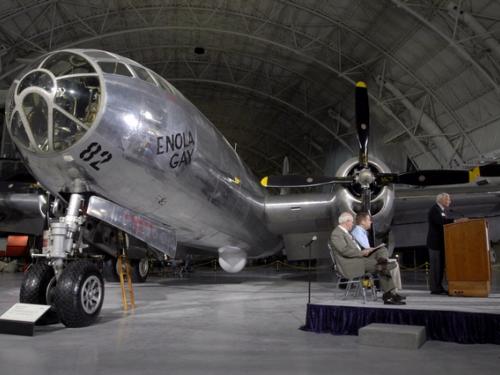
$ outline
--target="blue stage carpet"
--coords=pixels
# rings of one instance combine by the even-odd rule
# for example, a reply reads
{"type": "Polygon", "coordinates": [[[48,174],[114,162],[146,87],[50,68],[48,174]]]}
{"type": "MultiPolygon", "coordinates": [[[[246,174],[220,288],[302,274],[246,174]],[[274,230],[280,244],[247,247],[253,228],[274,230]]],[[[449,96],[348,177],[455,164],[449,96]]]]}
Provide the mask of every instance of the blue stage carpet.
{"type": "MultiPolygon", "coordinates": [[[[498,299],[493,297],[493,300],[481,299],[490,303],[486,312],[478,311],[477,304],[475,309],[467,308],[458,304],[445,309],[440,309],[435,305],[427,309],[422,306],[416,307],[411,304],[404,306],[384,306],[380,300],[363,305],[357,301],[353,303],[342,301],[332,304],[307,304],[306,322],[302,330],[320,333],[329,333],[337,335],[357,335],[360,328],[371,323],[404,324],[426,326],[428,339],[457,342],[466,344],[485,343],[500,344],[500,310],[491,311],[491,302],[498,303],[498,299]]],[[[467,298],[459,298],[464,302],[469,302],[467,298]]],[[[451,302],[451,297],[447,302],[451,302]]]]}

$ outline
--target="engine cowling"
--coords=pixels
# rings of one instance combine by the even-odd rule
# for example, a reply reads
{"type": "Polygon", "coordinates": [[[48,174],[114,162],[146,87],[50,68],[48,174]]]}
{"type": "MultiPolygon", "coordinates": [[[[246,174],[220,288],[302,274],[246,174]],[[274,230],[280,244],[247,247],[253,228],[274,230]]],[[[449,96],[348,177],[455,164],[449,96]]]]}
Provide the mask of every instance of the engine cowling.
{"type": "MultiPolygon", "coordinates": [[[[376,233],[388,233],[394,212],[394,200],[395,194],[393,185],[379,186],[374,182],[370,184],[371,196],[371,212],[374,222],[376,233]]],[[[339,213],[347,211],[354,214],[362,210],[361,190],[361,185],[357,182],[350,185],[342,185],[338,184],[335,186],[338,205],[339,213]]],[[[358,158],[351,158],[341,165],[335,175],[343,177],[353,175],[360,177],[359,163],[358,158]]],[[[369,162],[369,170],[361,173],[391,173],[389,167],[381,161],[375,158],[371,158],[369,162]]]]}

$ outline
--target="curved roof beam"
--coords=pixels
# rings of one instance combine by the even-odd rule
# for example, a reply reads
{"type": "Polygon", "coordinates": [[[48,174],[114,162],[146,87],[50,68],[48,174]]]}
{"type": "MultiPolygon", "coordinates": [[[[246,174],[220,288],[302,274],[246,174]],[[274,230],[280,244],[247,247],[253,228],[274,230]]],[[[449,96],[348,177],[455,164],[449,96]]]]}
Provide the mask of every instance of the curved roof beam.
{"type": "MultiPolygon", "coordinates": [[[[323,19],[325,19],[368,43],[369,45],[389,58],[399,66],[426,90],[432,98],[438,102],[445,110],[449,116],[453,119],[462,135],[470,144],[475,152],[479,155],[481,154],[479,150],[468,134],[464,130],[465,128],[461,121],[446,103],[442,102],[435,92],[421,80],[408,68],[390,53],[363,35],[342,22],[316,10],[300,5],[288,0],[278,0],[284,4],[302,10],[323,19]]],[[[340,51],[335,49],[328,43],[321,42],[321,38],[314,37],[300,31],[289,26],[274,22],[269,18],[264,18],[233,11],[227,9],[213,8],[189,5],[187,8],[189,12],[198,11],[211,11],[213,16],[216,12],[225,14],[234,15],[247,19],[258,20],[264,23],[258,27],[267,24],[284,28],[292,32],[293,36],[298,35],[312,40],[309,44],[316,43],[320,43],[322,47],[331,50],[339,54],[339,58],[343,58],[354,61],[340,51]]],[[[182,8],[182,6],[166,6],[142,8],[136,7],[132,7],[129,9],[122,9],[112,12],[109,6],[105,13],[90,16],[66,23],[58,27],[54,27],[50,32],[52,36],[53,30],[63,27],[65,28],[73,24],[77,24],[83,21],[88,21],[92,19],[104,17],[104,21],[111,15],[126,12],[132,12],[136,14],[142,11],[151,11],[156,9],[160,12],[170,8],[178,10],[182,8]]],[[[34,39],[48,32],[42,32],[29,38],[34,39]]],[[[347,71],[340,72],[340,67],[337,75],[343,77],[347,71]]],[[[356,63],[356,67],[364,66],[364,63],[356,63]]],[[[418,145],[422,150],[425,149],[425,145],[418,145]]],[[[0,79],[2,79],[7,75],[1,75],[0,79]]],[[[388,114],[388,108],[383,110],[388,114]]],[[[395,122],[401,125],[400,121],[395,122]]],[[[391,117],[395,117],[394,113],[391,117]]]]}
{"type": "Polygon", "coordinates": [[[399,89],[394,86],[394,84],[386,80],[380,79],[380,84],[385,86],[394,96],[400,98],[402,104],[406,107],[414,121],[418,122],[425,131],[433,136],[434,142],[438,146],[439,152],[445,157],[447,164],[451,165],[453,160],[459,166],[463,165],[464,163],[451,143],[443,134],[441,130],[433,120],[424,112],[415,107],[413,103],[405,97],[403,95],[399,89]]]}
{"type": "MultiPolygon", "coordinates": [[[[312,61],[346,81],[353,85],[355,81],[334,67],[325,62],[317,59],[299,49],[294,48],[285,44],[281,43],[258,36],[230,30],[217,29],[206,27],[178,26],[147,26],[138,28],[126,29],[104,33],[99,35],[92,36],[68,43],[57,47],[62,49],[75,47],[82,44],[117,36],[133,33],[161,30],[176,30],[201,31],[226,34],[242,37],[271,45],[286,50],[302,57],[307,60],[312,61]]],[[[424,144],[418,139],[395,113],[374,95],[370,93],[370,96],[382,110],[392,118],[396,123],[402,127],[422,152],[432,158],[437,165],[444,166],[441,161],[434,157],[424,144]]],[[[335,138],[352,152],[351,148],[335,135],[335,138]]],[[[13,69],[0,77],[3,78],[7,75],[12,74],[13,69]]],[[[434,93],[430,93],[435,97],[438,102],[439,100],[434,93]]],[[[243,14],[234,13],[241,16],[243,14]]],[[[328,45],[325,47],[332,49],[328,45]]],[[[38,34],[40,35],[46,33],[46,32],[38,34]]],[[[21,66],[15,70],[21,69],[21,66]]]]}
{"type": "Polygon", "coordinates": [[[478,72],[480,72],[486,80],[490,83],[497,93],[500,93],[500,87],[490,74],[459,44],[453,39],[440,30],[440,29],[424,17],[400,0],[391,0],[394,4],[418,20],[437,34],[447,42],[451,46],[457,51],[457,53],[474,66],[478,72]]]}
{"type": "Polygon", "coordinates": [[[240,148],[255,155],[264,160],[272,164],[280,170],[281,169],[281,165],[274,160],[273,159],[262,152],[252,147],[251,147],[244,145],[239,145],[239,149],[240,148]]]}
{"type": "MultiPolygon", "coordinates": [[[[482,155],[479,149],[470,137],[465,131],[465,126],[459,118],[449,106],[443,101],[439,97],[436,92],[423,81],[409,68],[388,51],[371,40],[370,39],[341,21],[331,17],[314,9],[311,9],[305,6],[297,4],[289,0],[278,0],[281,2],[302,10],[328,21],[334,24],[365,42],[392,61],[419,84],[432,98],[444,108],[446,112],[453,120],[457,126],[461,134],[469,143],[478,156],[482,155]]],[[[419,146],[423,151],[424,150],[419,144],[419,146]]],[[[407,132],[407,128],[403,130],[407,132]]]]}
{"type": "MultiPolygon", "coordinates": [[[[66,44],[59,48],[69,48],[93,41],[109,37],[144,31],[163,30],[194,30],[235,35],[269,44],[289,51],[302,56],[307,59],[316,63],[327,70],[336,74],[354,86],[356,81],[344,75],[343,75],[335,68],[329,65],[325,62],[319,60],[291,47],[269,39],[233,31],[199,27],[162,26],[160,27],[146,27],[134,29],[128,29],[106,33],[101,35],[86,38],[66,44]]],[[[368,94],[376,104],[387,114],[397,122],[417,145],[424,154],[433,155],[426,147],[403,122],[398,116],[377,97],[371,93],[368,94]]],[[[431,156],[438,165],[445,166],[437,158],[431,156]]],[[[348,148],[352,153],[352,149],[342,140],[340,140],[342,144],[348,148]]],[[[334,136],[338,141],[338,135],[334,136]]]]}
{"type": "Polygon", "coordinates": [[[353,149],[341,138],[326,125],[322,122],[300,108],[280,98],[268,93],[235,83],[199,78],[170,78],[169,81],[174,82],[195,82],[208,83],[217,85],[221,85],[247,91],[257,95],[262,96],[284,106],[301,115],[322,128],[352,153],[354,153],[353,149]]]}
{"type": "Polygon", "coordinates": [[[498,61],[500,61],[500,44],[488,30],[471,14],[462,9],[460,9],[458,5],[452,1],[448,5],[448,12],[449,16],[460,20],[466,24],[474,33],[477,37],[481,39],[484,43],[491,51],[491,52],[498,61]]]}
{"type": "Polygon", "coordinates": [[[48,0],[44,1],[38,2],[37,3],[25,6],[19,7],[15,9],[13,9],[11,13],[3,14],[5,15],[0,16],[0,22],[4,22],[9,19],[14,18],[20,15],[28,12],[34,9],[45,6],[49,6],[57,2],[56,0],[48,0]]]}
{"type": "MultiPolygon", "coordinates": [[[[303,110],[311,115],[326,110],[329,117],[340,123],[346,128],[352,128],[352,124],[344,117],[333,108],[333,104],[330,102],[322,103],[311,109],[305,108],[303,110]]],[[[198,65],[202,64],[206,66],[197,78],[201,78],[201,76],[206,74],[205,72],[208,66],[215,66],[213,61],[208,61],[208,62],[195,59],[191,60],[184,59],[182,60],[160,60],[156,61],[142,60],[144,64],[150,67],[161,64],[165,66],[166,63],[170,64],[177,63],[182,65],[189,64],[193,64],[198,65]]],[[[282,68],[288,72],[298,76],[303,80],[294,86],[298,86],[303,82],[309,83],[306,88],[314,87],[314,85],[321,87],[321,84],[299,73],[275,63],[271,60],[262,59],[257,57],[256,59],[264,63],[268,63],[282,68]]],[[[248,76],[252,75],[256,76],[260,73],[259,69],[246,69],[241,67],[241,65],[235,66],[226,61],[224,64],[219,64],[216,66],[222,66],[227,69],[231,69],[246,73],[244,78],[237,80],[232,79],[232,82],[241,83],[246,80],[248,76]]],[[[282,85],[278,87],[270,87],[270,93],[281,93],[291,86],[290,85],[284,86],[282,85]]],[[[273,81],[271,77],[266,74],[262,75],[263,80],[273,81]]],[[[277,81],[276,85],[280,85],[282,82],[277,81]]],[[[254,56],[246,55],[244,55],[251,58],[254,56]]],[[[345,134],[341,135],[337,134],[342,138],[345,134]]],[[[231,77],[235,76],[231,72],[231,77]]],[[[308,104],[311,101],[307,100],[308,104]]]]}
{"type": "MultiPolygon", "coordinates": [[[[324,173],[323,169],[317,162],[307,155],[293,144],[288,141],[281,135],[276,134],[276,133],[269,130],[260,128],[258,131],[260,133],[269,136],[279,143],[280,143],[286,146],[286,148],[291,149],[295,154],[299,155],[303,158],[308,162],[307,166],[311,165],[315,168],[321,173],[324,173]]],[[[238,127],[237,130],[240,131],[248,131],[242,129],[238,127]]],[[[219,114],[217,117],[218,118],[222,117],[219,114]]],[[[228,118],[229,120],[233,120],[232,118],[228,118]]],[[[305,167],[305,165],[302,166],[305,167]]],[[[299,158],[294,158],[297,159],[299,158]]]]}
{"type": "MultiPolygon", "coordinates": [[[[275,66],[302,79],[304,81],[313,85],[309,87],[317,86],[323,89],[323,82],[318,82],[297,71],[292,69],[288,66],[283,65],[276,61],[270,58],[266,58],[237,51],[229,51],[221,48],[209,46],[210,51],[214,51],[228,55],[234,55],[248,58],[259,61],[261,63],[275,66]]],[[[308,112],[312,114],[324,110],[328,110],[328,115],[333,119],[340,122],[345,128],[351,128],[352,124],[337,111],[333,108],[333,104],[330,102],[312,109],[308,112]]],[[[128,48],[115,51],[116,54],[127,56],[127,53],[148,50],[153,50],[158,48],[165,49],[170,49],[189,48],[193,49],[197,45],[159,45],[143,46],[135,48],[128,48]]],[[[156,61],[140,60],[146,65],[151,64],[155,65],[161,63],[156,61]]],[[[232,68],[251,73],[253,71],[242,69],[240,66],[232,68]]],[[[188,62],[199,63],[204,63],[200,60],[194,60],[188,62]]],[[[273,77],[265,77],[267,80],[273,77]]],[[[168,61],[169,64],[174,61],[168,61]]],[[[257,73],[256,69],[253,73],[257,73]]],[[[214,62],[210,61],[209,64],[214,62]]],[[[166,63],[164,60],[162,63],[166,63]]],[[[239,81],[240,83],[243,79],[239,81]]]]}

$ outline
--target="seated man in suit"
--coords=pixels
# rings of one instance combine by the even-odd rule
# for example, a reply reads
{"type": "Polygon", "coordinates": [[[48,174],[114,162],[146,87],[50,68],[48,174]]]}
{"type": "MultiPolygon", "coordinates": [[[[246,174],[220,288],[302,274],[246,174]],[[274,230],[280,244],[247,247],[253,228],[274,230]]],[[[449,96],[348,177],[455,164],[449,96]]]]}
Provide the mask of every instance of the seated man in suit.
{"type": "Polygon", "coordinates": [[[342,271],[344,276],[351,279],[362,276],[367,272],[379,274],[381,287],[384,292],[383,297],[384,304],[402,305],[406,303],[401,298],[395,291],[395,286],[389,272],[391,268],[394,268],[394,264],[388,262],[388,256],[387,249],[380,249],[373,252],[369,249],[362,250],[356,243],[350,233],[354,224],[354,219],[352,214],[348,212],[343,212],[338,219],[339,224],[332,232],[330,239],[330,244],[334,253],[335,259],[342,271]]]}
{"type": "MultiPolygon", "coordinates": [[[[371,215],[367,212],[361,212],[356,215],[355,223],[357,223],[351,233],[354,239],[360,247],[362,249],[372,249],[369,239],[368,232],[372,225],[372,220],[371,215]]],[[[402,289],[400,273],[399,266],[395,259],[391,259],[388,261],[395,262],[395,268],[390,271],[391,276],[394,283],[397,289],[402,289]]],[[[388,253],[388,249],[384,246],[377,250],[382,257],[386,257],[388,253]]],[[[401,296],[404,301],[407,297],[401,296]]]]}

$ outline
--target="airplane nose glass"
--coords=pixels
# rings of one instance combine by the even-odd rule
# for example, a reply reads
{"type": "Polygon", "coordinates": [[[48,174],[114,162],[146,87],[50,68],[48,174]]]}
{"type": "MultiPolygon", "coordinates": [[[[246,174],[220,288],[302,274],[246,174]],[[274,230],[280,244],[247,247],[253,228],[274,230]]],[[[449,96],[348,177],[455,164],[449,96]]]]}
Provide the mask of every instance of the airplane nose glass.
{"type": "Polygon", "coordinates": [[[30,93],[24,98],[22,107],[29,124],[37,146],[42,152],[49,152],[48,127],[48,107],[43,97],[35,93],[30,93]]]}
{"type": "Polygon", "coordinates": [[[12,120],[11,131],[12,136],[16,139],[23,145],[28,148],[30,142],[27,134],[18,112],[16,112],[13,116],[12,120]]]}
{"type": "Polygon", "coordinates": [[[51,92],[54,87],[54,83],[50,75],[42,71],[34,71],[26,76],[20,83],[17,90],[18,94],[22,92],[25,88],[33,86],[35,87],[39,87],[46,90],[47,92],[51,92]]]}
{"type": "Polygon", "coordinates": [[[98,74],[90,62],[84,57],[72,52],[59,52],[37,62],[18,84],[14,83],[9,91],[6,119],[13,138],[21,145],[34,151],[42,152],[63,151],[78,141],[94,124],[99,111],[102,92],[101,83],[98,74]]]}
{"type": "Polygon", "coordinates": [[[95,118],[98,109],[99,89],[99,78],[92,76],[85,76],[83,77],[75,77],[58,80],[58,85],[55,99],[55,103],[67,112],[75,117],[86,125],[90,125],[95,118]]]}
{"type": "Polygon", "coordinates": [[[85,133],[86,129],[57,110],[54,110],[53,113],[54,128],[53,141],[53,146],[55,151],[61,151],[67,148],[77,141],[85,133]]]}
{"type": "Polygon", "coordinates": [[[61,52],[55,54],[50,57],[43,63],[42,68],[49,70],[57,77],[73,74],[95,73],[95,70],[89,62],[82,57],[78,55],[68,52],[61,52]]]}

